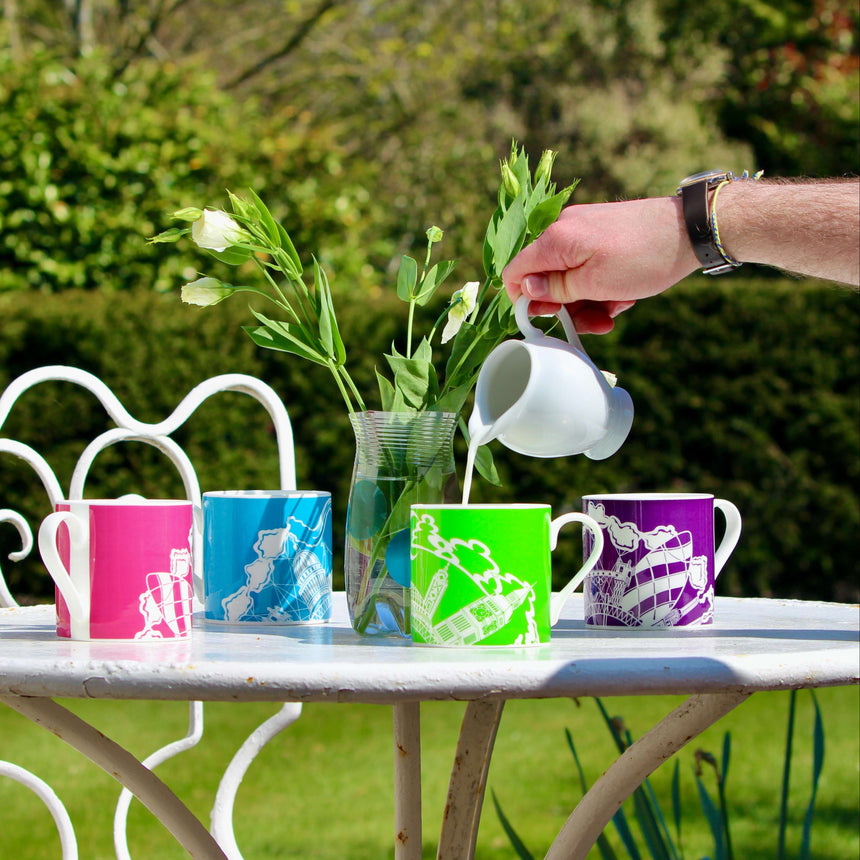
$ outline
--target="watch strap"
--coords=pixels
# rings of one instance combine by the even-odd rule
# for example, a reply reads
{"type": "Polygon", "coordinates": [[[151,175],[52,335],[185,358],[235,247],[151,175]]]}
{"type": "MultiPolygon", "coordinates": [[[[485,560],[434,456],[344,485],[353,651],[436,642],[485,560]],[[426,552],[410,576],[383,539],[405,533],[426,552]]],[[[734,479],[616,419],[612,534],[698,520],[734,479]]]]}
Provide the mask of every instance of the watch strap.
{"type": "Polygon", "coordinates": [[[715,270],[729,270],[733,267],[728,263],[718,249],[713,232],[710,218],[708,193],[711,182],[703,180],[681,187],[682,206],[686,228],[695,254],[705,271],[711,273],[719,273],[715,270]]]}

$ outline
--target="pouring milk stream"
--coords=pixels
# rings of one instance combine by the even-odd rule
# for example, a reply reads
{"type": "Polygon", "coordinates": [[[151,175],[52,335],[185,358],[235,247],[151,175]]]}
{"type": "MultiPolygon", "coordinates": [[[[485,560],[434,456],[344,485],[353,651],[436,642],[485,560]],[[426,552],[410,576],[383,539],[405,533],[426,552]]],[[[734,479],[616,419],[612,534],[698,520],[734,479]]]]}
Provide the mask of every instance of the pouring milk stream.
{"type": "Polygon", "coordinates": [[[495,439],[515,452],[538,458],[560,457],[583,453],[593,460],[605,459],[617,451],[626,439],[632,424],[634,410],[632,400],[627,391],[614,385],[594,364],[587,355],[566,309],[562,306],[557,313],[568,341],[550,337],[531,323],[528,317],[528,298],[520,297],[515,308],[515,319],[525,339],[506,341],[493,350],[483,363],[477,380],[474,407],[468,423],[470,437],[463,488],[463,505],[468,503],[476,454],[479,447],[495,439]]]}

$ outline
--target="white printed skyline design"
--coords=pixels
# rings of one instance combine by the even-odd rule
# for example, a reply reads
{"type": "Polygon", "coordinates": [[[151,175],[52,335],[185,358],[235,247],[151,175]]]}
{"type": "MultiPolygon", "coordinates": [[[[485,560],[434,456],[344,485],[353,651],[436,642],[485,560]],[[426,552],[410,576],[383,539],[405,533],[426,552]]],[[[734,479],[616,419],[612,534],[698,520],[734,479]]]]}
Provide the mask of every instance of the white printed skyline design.
{"type": "Polygon", "coordinates": [[[330,587],[331,553],[325,542],[326,527],[331,515],[331,503],[327,501],[315,525],[311,526],[294,516],[290,516],[285,527],[259,531],[252,548],[256,558],[244,566],[246,581],[240,588],[221,601],[225,621],[270,622],[323,620],[329,616],[331,602],[330,587]],[[260,594],[265,588],[271,593],[263,612],[257,609],[254,595],[260,594]],[[304,535],[306,539],[300,540],[299,535],[304,535]],[[279,575],[274,576],[277,566],[279,575]]]}
{"type": "MultiPolygon", "coordinates": [[[[585,594],[585,616],[589,624],[655,627],[671,627],[683,622],[685,626],[705,624],[712,620],[713,608],[708,581],[707,556],[693,556],[692,536],[689,531],[678,532],[673,525],[660,525],[646,532],[639,531],[635,523],[620,521],[616,516],[607,515],[603,504],[592,504],[587,512],[603,527],[605,537],[617,554],[611,568],[596,568],[587,576],[585,594]]],[[[602,559],[606,565],[607,553],[605,549],[602,559]]]]}
{"type": "Polygon", "coordinates": [[[525,605],[526,631],[518,636],[513,644],[528,645],[540,643],[535,613],[535,594],[532,585],[509,573],[503,573],[492,557],[490,547],[476,539],[447,538],[441,534],[433,514],[420,514],[412,526],[412,555],[427,553],[437,558],[441,563],[423,595],[412,582],[412,627],[421,639],[430,644],[460,646],[479,642],[501,629],[510,622],[516,610],[525,605]],[[449,586],[449,571],[452,567],[466,575],[482,593],[479,597],[448,616],[437,620],[436,614],[449,586]]]}

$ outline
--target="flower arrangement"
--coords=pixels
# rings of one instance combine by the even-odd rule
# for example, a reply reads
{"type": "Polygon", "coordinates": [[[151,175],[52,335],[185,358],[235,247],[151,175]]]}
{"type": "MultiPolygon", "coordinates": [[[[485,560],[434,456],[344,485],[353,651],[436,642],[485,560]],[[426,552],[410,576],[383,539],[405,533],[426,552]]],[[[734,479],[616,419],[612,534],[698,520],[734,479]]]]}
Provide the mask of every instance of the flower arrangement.
{"type": "MultiPolygon", "coordinates": [[[[483,247],[484,282],[471,281],[453,293],[447,307],[428,334],[419,339],[413,331],[414,309],[428,304],[453,271],[456,263],[448,260],[430,265],[433,247],[443,239],[443,231],[434,226],[428,229],[426,255],[421,271],[414,257],[403,255],[397,272],[396,295],[409,305],[404,354],[394,349],[384,356],[390,377],[378,372],[380,407],[387,411],[451,411],[459,413],[475,383],[483,359],[497,344],[516,331],[511,304],[502,287],[501,272],[515,254],[557,218],[577,183],[558,191],[550,179],[555,152],[545,151],[532,178],[524,150],[513,143],[510,156],[502,162],[497,207],[488,224],[483,247]],[[440,344],[452,343],[442,380],[438,378],[432,359],[432,343],[441,325],[440,344]]],[[[176,242],[188,235],[194,243],[220,261],[240,267],[250,263],[261,271],[269,288],[228,284],[207,275],[183,286],[180,296],[186,304],[212,306],[242,291],[260,295],[275,306],[279,319],[251,310],[259,325],[247,327],[248,335],[261,347],[287,352],[328,367],[350,412],[366,410],[365,402],[348,373],[346,348],[340,335],[328,275],[314,258],[312,286],[305,280],[303,263],[286,229],[275,220],[262,200],[252,190],[245,199],[229,193],[231,213],[218,209],[185,208],[174,213],[173,218],[186,223],[187,227],[170,229],[150,239],[152,243],[176,242]]]]}
{"type": "MultiPolygon", "coordinates": [[[[434,249],[443,239],[443,231],[434,225],[426,231],[426,251],[421,266],[413,256],[403,255],[396,275],[396,292],[408,308],[405,342],[384,355],[385,368],[377,368],[380,411],[402,415],[450,414],[468,441],[468,429],[461,412],[475,384],[484,359],[501,342],[517,332],[512,304],[502,286],[501,271],[521,248],[541,234],[558,216],[579,181],[558,191],[550,176],[556,153],[545,150],[532,176],[525,151],[514,142],[509,157],[502,161],[497,206],[488,223],[483,244],[484,280],[467,282],[453,294],[429,332],[420,337],[414,330],[415,308],[428,305],[456,268],[453,260],[432,261],[434,249]],[[441,376],[432,355],[437,337],[440,345],[451,345],[441,376]]],[[[238,293],[248,292],[265,298],[276,310],[270,315],[251,309],[257,324],[244,327],[254,342],[261,347],[290,353],[328,368],[352,417],[367,412],[367,405],[349,373],[346,347],[340,333],[328,276],[315,257],[312,261],[312,282],[306,277],[303,262],[284,226],[277,222],[258,195],[250,190],[245,198],[229,193],[230,211],[193,207],[176,211],[173,217],[187,226],[169,229],[150,239],[153,243],[176,242],[188,236],[195,245],[221,262],[236,266],[241,275],[255,268],[262,274],[265,287],[227,283],[205,275],[182,287],[181,298],[186,304],[212,306],[238,293]]],[[[372,607],[389,579],[385,569],[392,561],[389,543],[407,525],[409,501],[424,497],[414,492],[422,480],[429,481],[430,468],[419,474],[412,474],[382,501],[369,491],[370,502],[387,513],[382,522],[360,529],[362,533],[376,527],[369,549],[363,549],[356,613],[372,607]]],[[[488,449],[482,447],[475,462],[478,472],[490,481],[498,482],[488,449]]],[[[365,630],[370,622],[352,618],[357,630],[365,630]]],[[[396,611],[407,617],[402,600],[396,611]]],[[[356,499],[350,496],[350,517],[356,499]]]]}

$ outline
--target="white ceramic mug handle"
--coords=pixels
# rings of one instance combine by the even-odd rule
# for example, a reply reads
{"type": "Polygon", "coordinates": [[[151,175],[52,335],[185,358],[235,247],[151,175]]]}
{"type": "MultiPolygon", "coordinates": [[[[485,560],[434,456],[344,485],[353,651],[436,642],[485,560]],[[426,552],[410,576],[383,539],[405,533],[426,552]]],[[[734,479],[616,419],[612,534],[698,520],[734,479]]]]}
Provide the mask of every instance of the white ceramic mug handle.
{"type": "Polygon", "coordinates": [[[714,578],[716,579],[738,542],[741,532],[741,516],[737,506],[725,499],[714,498],[714,508],[721,510],[726,522],[726,530],[719,546],[715,552],[714,559],[714,578]]]}
{"type": "Polygon", "coordinates": [[[88,625],[89,619],[89,600],[84,597],[73,583],[70,572],[62,562],[57,547],[57,533],[61,525],[65,523],[68,528],[71,547],[71,556],[82,549],[85,541],[85,527],[77,516],[67,511],[60,511],[48,515],[39,527],[38,542],[40,554],[47,569],[65,600],[69,610],[73,627],[88,625]]]}
{"type": "Polygon", "coordinates": [[[202,552],[204,533],[204,515],[202,505],[192,505],[192,586],[194,599],[202,606],[205,601],[205,591],[203,575],[202,552]]]}
{"type": "Polygon", "coordinates": [[[603,533],[599,524],[592,517],[576,511],[561,515],[552,521],[550,527],[550,548],[553,552],[557,545],[560,529],[569,522],[579,522],[592,533],[594,540],[592,550],[580,569],[560,591],[550,595],[550,622],[553,627],[558,621],[562,608],[569,597],[595,565],[603,550],[604,542],[603,533]]]}
{"type": "MultiPolygon", "coordinates": [[[[532,341],[545,336],[544,332],[532,324],[529,318],[528,309],[530,299],[524,296],[520,296],[515,306],[515,318],[518,326],[526,341],[532,341]]],[[[562,305],[556,313],[562,324],[568,342],[580,351],[584,353],[581,341],[571,318],[566,308],[562,305]]]]}

